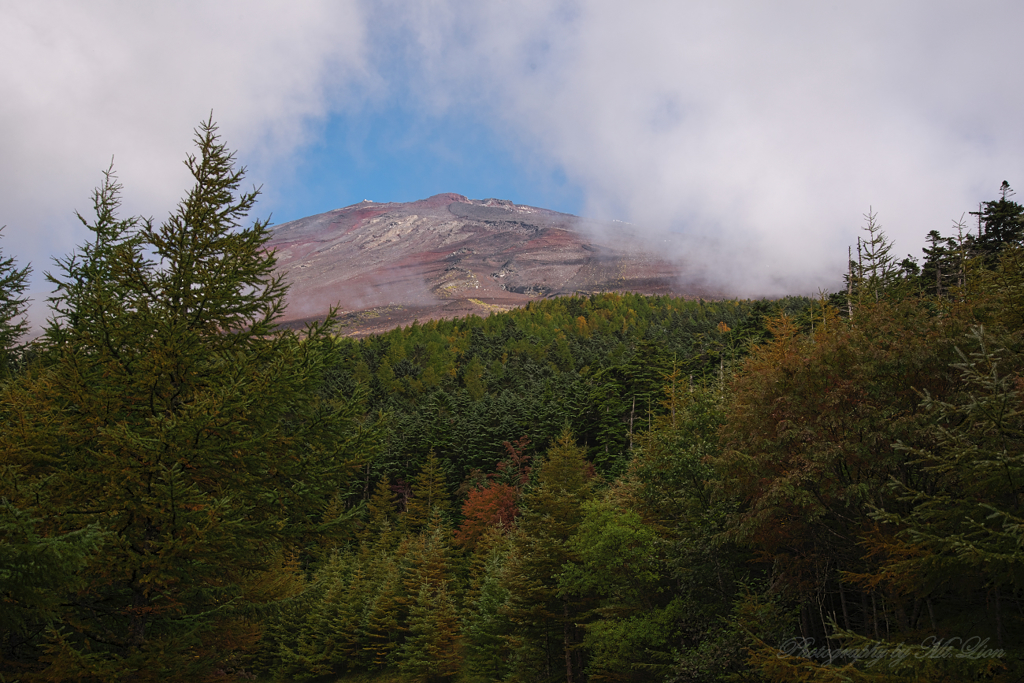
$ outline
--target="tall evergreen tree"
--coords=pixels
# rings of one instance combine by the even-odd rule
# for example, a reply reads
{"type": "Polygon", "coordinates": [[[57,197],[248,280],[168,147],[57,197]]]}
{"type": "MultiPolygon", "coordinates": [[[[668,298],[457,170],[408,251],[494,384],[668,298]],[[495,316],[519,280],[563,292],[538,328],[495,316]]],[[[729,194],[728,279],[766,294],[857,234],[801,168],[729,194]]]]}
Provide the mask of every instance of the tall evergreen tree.
{"type": "Polygon", "coordinates": [[[517,647],[519,660],[528,668],[543,671],[550,680],[580,681],[585,662],[580,649],[583,632],[579,625],[585,607],[583,598],[565,594],[558,583],[565,564],[581,560],[570,542],[584,518],[584,503],[593,496],[592,466],[584,458],[585,450],[577,445],[571,433],[566,429],[549,451],[539,471],[535,488],[523,495],[523,510],[518,520],[517,534],[513,537],[511,554],[504,570],[504,586],[510,594],[503,611],[516,627],[510,639],[517,647]]]}
{"type": "Polygon", "coordinates": [[[894,284],[900,271],[898,263],[892,253],[892,244],[877,220],[877,213],[870,209],[864,216],[866,223],[863,229],[868,235],[858,239],[857,276],[853,283],[865,301],[879,301],[886,290],[894,284]]]}
{"type": "Polygon", "coordinates": [[[993,340],[977,328],[972,335],[973,352],[958,363],[967,392],[952,402],[927,395],[924,405],[932,419],[929,426],[935,442],[925,447],[902,445],[926,474],[920,482],[892,481],[898,500],[876,516],[900,530],[882,556],[892,558],[878,571],[878,580],[928,598],[933,622],[937,619],[946,627],[972,624],[1001,648],[1020,642],[1024,624],[1016,608],[1024,581],[1024,558],[1020,552],[1024,544],[1024,407],[1019,376],[1020,358],[1009,357],[1006,349],[991,348],[993,340]],[[973,592],[984,594],[984,598],[965,603],[963,596],[973,592]]]}
{"type": "Polygon", "coordinates": [[[490,527],[479,542],[472,557],[469,586],[465,599],[465,613],[462,630],[465,652],[465,671],[468,680],[477,681],[503,680],[509,671],[508,652],[506,637],[509,633],[512,622],[501,613],[509,594],[502,584],[502,575],[509,551],[509,538],[500,527],[490,527]]]}
{"type": "Polygon", "coordinates": [[[997,256],[1008,245],[1019,245],[1024,237],[1024,207],[1009,199],[1015,194],[1005,179],[1000,187],[1000,199],[984,202],[978,212],[972,212],[972,215],[978,216],[980,230],[978,235],[972,239],[972,246],[976,252],[985,257],[987,263],[994,264],[997,256]]]}
{"type": "Polygon", "coordinates": [[[83,581],[80,572],[86,567],[103,540],[103,535],[95,526],[50,537],[41,536],[37,529],[42,520],[33,518],[4,500],[0,500],[0,673],[6,668],[4,664],[33,658],[33,642],[39,633],[59,621],[61,604],[68,594],[82,587],[83,581]]]}
{"type": "Polygon", "coordinates": [[[17,357],[18,348],[16,342],[28,332],[28,324],[25,316],[28,300],[24,295],[31,270],[29,266],[18,268],[13,257],[5,257],[0,249],[0,379],[6,378],[12,370],[17,357]]]}
{"type": "Polygon", "coordinates": [[[924,264],[921,270],[921,281],[925,291],[940,296],[946,293],[950,285],[957,282],[961,265],[956,241],[952,238],[945,238],[936,230],[931,230],[927,236],[928,246],[922,249],[925,256],[924,264]]]}
{"type": "Polygon", "coordinates": [[[409,634],[402,651],[401,670],[412,680],[427,683],[453,680],[460,670],[462,659],[458,613],[451,595],[448,581],[444,580],[435,586],[428,583],[422,583],[410,611],[409,634]]]}
{"type": "Polygon", "coordinates": [[[446,515],[449,510],[449,496],[441,462],[432,448],[413,485],[405,516],[405,523],[410,530],[418,531],[424,527],[434,515],[446,515]]]}
{"type": "Polygon", "coordinates": [[[42,343],[41,361],[0,395],[1,418],[11,427],[0,434],[0,452],[19,478],[3,493],[47,522],[40,529],[52,535],[97,525],[111,533],[100,557],[81,574],[86,586],[69,600],[48,658],[51,675],[192,680],[226,661],[237,644],[222,638],[247,602],[249,582],[279,557],[282,545],[301,545],[332,495],[347,485],[359,434],[350,421],[339,418],[341,408],[318,398],[318,382],[333,344],[322,328],[312,328],[304,340],[275,328],[287,287],[274,268],[266,221],[241,227],[259,192],[238,193],[244,174],[220,140],[211,119],[196,129],[197,154],[185,162],[196,183],[165,223],[117,218],[120,187],[110,171],[94,197],[93,240],[57,264],[52,318],[42,343]]]}

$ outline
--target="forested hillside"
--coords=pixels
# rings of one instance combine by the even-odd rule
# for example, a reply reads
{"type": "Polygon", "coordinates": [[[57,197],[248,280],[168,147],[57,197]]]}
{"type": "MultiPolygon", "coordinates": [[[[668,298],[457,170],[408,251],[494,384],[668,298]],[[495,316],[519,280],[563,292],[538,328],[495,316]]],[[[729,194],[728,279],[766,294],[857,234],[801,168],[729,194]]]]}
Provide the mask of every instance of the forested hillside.
{"type": "Polygon", "coordinates": [[[1024,674],[1024,439],[1021,396],[1024,389],[1024,212],[1007,184],[978,213],[978,228],[927,234],[923,263],[897,259],[872,214],[851,256],[845,290],[819,299],[708,301],[612,294],[544,300],[511,312],[413,326],[358,341],[334,335],[330,321],[300,333],[276,328],[286,288],[265,248],[266,224],[244,225],[257,195],[238,192],[243,175],[209,121],[197,130],[193,188],[164,224],[118,216],[120,187],[111,171],[95,193],[90,242],[56,264],[50,322],[40,339],[19,347],[26,270],[0,257],[2,372],[0,400],[0,672],[5,680],[702,681],[1018,681],[1024,674]]]}

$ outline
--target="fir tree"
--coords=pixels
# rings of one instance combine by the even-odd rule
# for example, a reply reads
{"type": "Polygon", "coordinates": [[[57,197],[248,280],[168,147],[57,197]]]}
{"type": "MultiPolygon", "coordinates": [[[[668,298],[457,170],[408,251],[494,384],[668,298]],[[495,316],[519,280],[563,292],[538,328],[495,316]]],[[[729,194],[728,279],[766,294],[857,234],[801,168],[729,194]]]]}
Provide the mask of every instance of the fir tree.
{"type": "Polygon", "coordinates": [[[46,534],[61,534],[95,525],[111,532],[100,556],[82,574],[85,586],[63,611],[65,631],[54,643],[48,666],[62,675],[117,679],[141,671],[154,678],[193,680],[230,658],[233,646],[220,637],[241,613],[249,582],[273,562],[283,544],[298,544],[312,536],[329,498],[348,485],[357,446],[341,407],[319,399],[318,382],[334,343],[317,327],[303,339],[275,329],[286,288],[265,245],[269,237],[265,221],[242,228],[258,192],[237,193],[244,174],[207,120],[196,132],[197,155],[186,160],[195,184],[166,223],[117,218],[120,187],[110,171],[94,196],[93,241],[57,263],[51,320],[41,343],[40,361],[0,395],[4,422],[19,425],[0,434],[3,458],[19,472],[14,502],[43,519],[46,534]]]}
{"type": "Polygon", "coordinates": [[[924,264],[921,270],[921,280],[925,291],[942,297],[951,285],[956,283],[959,275],[960,263],[956,241],[952,238],[945,238],[936,230],[931,230],[926,237],[929,246],[922,249],[925,256],[924,264]]]}
{"type": "Polygon", "coordinates": [[[62,602],[84,583],[80,574],[105,539],[103,533],[95,526],[50,537],[41,536],[36,528],[43,520],[33,519],[4,500],[0,500],[0,661],[16,661],[31,657],[33,650],[31,646],[35,635],[59,621],[62,602]]]}
{"type": "Polygon", "coordinates": [[[17,345],[18,340],[28,332],[28,324],[25,316],[28,300],[23,294],[28,285],[28,277],[31,272],[31,267],[17,268],[15,258],[5,257],[0,249],[0,379],[6,378],[13,369],[17,359],[19,349],[17,345]]]}
{"type": "Polygon", "coordinates": [[[879,301],[886,290],[894,284],[899,273],[899,268],[895,258],[892,254],[892,243],[888,238],[877,220],[877,213],[870,209],[864,216],[866,223],[863,229],[868,235],[858,239],[857,284],[862,295],[873,301],[879,301]]]}
{"type": "Polygon", "coordinates": [[[405,524],[411,531],[417,531],[424,527],[434,514],[443,515],[447,514],[449,510],[449,496],[445,479],[440,460],[432,448],[431,449],[412,487],[412,491],[405,515],[405,524]]]}
{"type": "Polygon", "coordinates": [[[385,547],[390,548],[394,535],[394,530],[398,521],[397,508],[398,497],[392,489],[390,481],[386,478],[381,478],[376,485],[372,496],[366,507],[367,513],[367,519],[360,535],[364,548],[375,547],[385,547]]]}
{"type": "Polygon", "coordinates": [[[1006,350],[994,349],[981,328],[972,332],[974,351],[958,363],[967,392],[955,402],[926,396],[924,407],[933,419],[928,423],[936,438],[932,447],[898,446],[915,457],[914,463],[923,469],[925,486],[913,486],[895,479],[891,485],[903,504],[878,513],[877,518],[897,525],[899,542],[888,547],[886,555],[893,559],[881,570],[879,580],[928,596],[936,606],[939,618],[961,623],[970,619],[961,606],[954,613],[942,608],[950,593],[985,591],[987,599],[974,603],[986,613],[974,617],[976,623],[986,622],[992,639],[1000,648],[1018,642],[1024,623],[1009,602],[1017,599],[1024,580],[1024,560],[1019,552],[1024,545],[1024,406],[1018,377],[1012,368],[1019,367],[1019,359],[1006,359],[1006,350]]]}
{"type": "Polygon", "coordinates": [[[1009,199],[1015,194],[1005,179],[999,188],[1000,199],[984,202],[978,212],[971,212],[979,219],[979,235],[971,241],[974,250],[984,256],[987,263],[993,266],[999,253],[1009,245],[1019,245],[1024,237],[1024,207],[1009,199]]]}
{"type": "Polygon", "coordinates": [[[572,435],[567,429],[549,451],[537,477],[536,487],[525,494],[517,531],[512,542],[512,552],[504,570],[503,586],[510,594],[503,612],[516,625],[512,640],[516,644],[521,663],[542,669],[546,676],[571,683],[582,674],[582,654],[579,650],[582,632],[579,626],[580,616],[584,610],[581,598],[569,596],[560,591],[559,577],[567,563],[578,562],[580,558],[569,542],[584,519],[584,502],[591,498],[593,491],[592,468],[584,456],[584,449],[576,445],[572,435]]]}
{"type": "Polygon", "coordinates": [[[502,583],[502,575],[510,550],[508,536],[498,527],[490,527],[480,540],[472,557],[469,586],[465,599],[465,607],[462,632],[464,638],[465,668],[469,680],[489,681],[503,680],[509,672],[507,637],[511,631],[511,622],[502,612],[509,595],[502,583]]]}
{"type": "Polygon", "coordinates": [[[422,583],[410,612],[409,635],[402,649],[401,669],[411,680],[429,683],[452,680],[460,671],[462,660],[458,613],[450,592],[448,581],[442,581],[436,585],[422,583]]]}
{"type": "Polygon", "coordinates": [[[393,655],[401,644],[406,626],[401,602],[404,595],[404,589],[399,569],[394,559],[389,556],[380,556],[371,566],[373,573],[368,578],[372,581],[373,593],[364,601],[365,619],[362,633],[363,637],[363,655],[368,668],[383,669],[393,664],[393,655]]]}

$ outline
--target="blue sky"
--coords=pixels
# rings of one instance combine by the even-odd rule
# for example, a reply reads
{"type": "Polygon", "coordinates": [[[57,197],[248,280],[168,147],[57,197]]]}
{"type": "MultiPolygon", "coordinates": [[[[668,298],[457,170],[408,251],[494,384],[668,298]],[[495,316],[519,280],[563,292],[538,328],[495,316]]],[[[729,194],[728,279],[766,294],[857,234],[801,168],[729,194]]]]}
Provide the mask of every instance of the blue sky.
{"type": "Polygon", "coordinates": [[[569,182],[562,171],[551,165],[532,165],[499,133],[471,115],[432,116],[398,104],[370,113],[332,115],[323,125],[317,140],[299,155],[293,176],[271,190],[262,207],[272,209],[275,224],[338,208],[338,201],[412,201],[443,192],[455,192],[474,198],[497,197],[569,213],[579,213],[583,207],[582,190],[569,182]]]}
{"type": "Polygon", "coordinates": [[[37,271],[32,294],[39,302],[47,294],[40,274],[87,237],[72,212],[89,212],[89,195],[111,158],[124,188],[123,213],[165,218],[189,183],[182,165],[194,126],[212,110],[226,141],[265,193],[256,213],[278,223],[362,201],[409,201],[441,192],[497,198],[599,218],[627,221],[703,279],[750,296],[833,289],[870,206],[901,254],[918,253],[931,228],[948,233],[955,219],[994,195],[1003,179],[1024,190],[1024,95],[1018,46],[1024,6],[1017,0],[865,0],[855,3],[729,1],[707,2],[580,0],[307,0],[298,4],[266,0],[135,2],[123,0],[0,0],[0,225],[7,225],[0,247],[37,271]]]}

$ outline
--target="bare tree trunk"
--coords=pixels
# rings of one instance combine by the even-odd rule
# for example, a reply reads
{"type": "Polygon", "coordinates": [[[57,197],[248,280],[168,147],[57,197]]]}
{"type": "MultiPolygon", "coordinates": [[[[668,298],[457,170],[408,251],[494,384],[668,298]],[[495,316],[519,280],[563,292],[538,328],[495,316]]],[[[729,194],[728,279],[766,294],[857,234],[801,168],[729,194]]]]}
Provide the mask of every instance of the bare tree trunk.
{"type": "Polygon", "coordinates": [[[997,640],[998,644],[1002,649],[1003,643],[1003,632],[1001,618],[1001,608],[999,587],[997,585],[994,589],[995,593],[995,612],[996,620],[997,640]]]}
{"type": "Polygon", "coordinates": [[[845,597],[845,593],[842,582],[838,582],[842,611],[844,618],[844,627],[847,631],[851,630],[847,605],[845,597]]]}
{"type": "Polygon", "coordinates": [[[853,308],[852,303],[853,266],[852,257],[852,247],[848,246],[848,273],[847,296],[847,301],[848,317],[852,319],[853,308]]]}
{"type": "Polygon", "coordinates": [[[566,664],[566,679],[567,683],[574,683],[572,659],[571,640],[570,634],[571,628],[569,617],[568,605],[563,603],[564,616],[563,631],[565,660],[566,664]]]}
{"type": "Polygon", "coordinates": [[[872,591],[871,598],[872,608],[873,622],[874,636],[876,640],[880,639],[879,632],[877,610],[877,605],[875,595],[872,591]]]}

